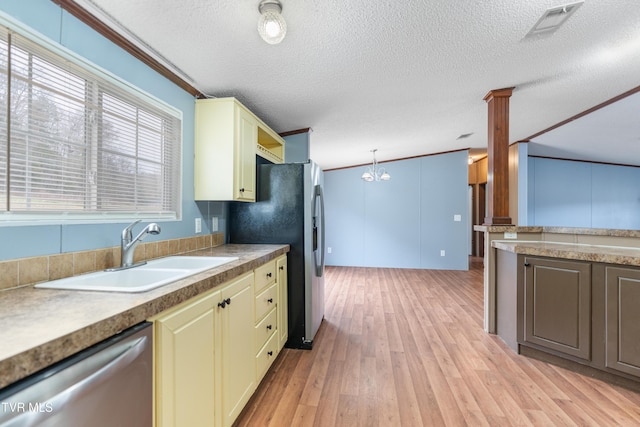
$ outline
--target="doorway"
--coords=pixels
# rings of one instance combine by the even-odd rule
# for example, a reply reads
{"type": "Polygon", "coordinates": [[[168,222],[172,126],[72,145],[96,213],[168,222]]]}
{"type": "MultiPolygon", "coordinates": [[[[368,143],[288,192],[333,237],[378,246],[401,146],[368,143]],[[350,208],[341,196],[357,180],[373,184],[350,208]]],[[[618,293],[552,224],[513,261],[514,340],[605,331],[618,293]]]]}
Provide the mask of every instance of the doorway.
{"type": "Polygon", "coordinates": [[[484,234],[485,233],[473,230],[475,225],[482,225],[487,214],[486,211],[486,183],[469,185],[470,211],[470,255],[476,257],[484,257],[484,234]]]}

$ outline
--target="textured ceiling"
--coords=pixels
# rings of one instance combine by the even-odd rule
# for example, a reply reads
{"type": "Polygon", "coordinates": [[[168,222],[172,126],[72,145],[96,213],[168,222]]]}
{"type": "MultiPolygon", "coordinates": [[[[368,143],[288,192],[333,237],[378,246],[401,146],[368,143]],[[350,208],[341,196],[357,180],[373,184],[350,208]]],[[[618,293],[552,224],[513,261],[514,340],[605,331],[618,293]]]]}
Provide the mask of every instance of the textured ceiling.
{"type": "MultiPolygon", "coordinates": [[[[341,0],[305,1],[281,0],[289,34],[280,45],[267,45],[257,34],[258,0],[75,0],[79,4],[181,73],[190,84],[211,97],[235,96],[276,131],[282,132],[311,127],[311,157],[326,169],[371,162],[370,150],[377,147],[380,161],[468,148],[482,149],[487,147],[487,107],[482,98],[491,90],[514,86],[510,112],[510,142],[519,141],[640,85],[640,7],[637,0],[588,0],[553,34],[524,37],[547,8],[559,5],[558,0],[413,1],[341,0]],[[457,140],[458,135],[471,133],[470,137],[457,140]]],[[[534,154],[640,165],[640,95],[624,99],[624,120],[619,121],[621,102],[609,106],[606,114],[594,113],[533,140],[531,150],[534,154]]]]}

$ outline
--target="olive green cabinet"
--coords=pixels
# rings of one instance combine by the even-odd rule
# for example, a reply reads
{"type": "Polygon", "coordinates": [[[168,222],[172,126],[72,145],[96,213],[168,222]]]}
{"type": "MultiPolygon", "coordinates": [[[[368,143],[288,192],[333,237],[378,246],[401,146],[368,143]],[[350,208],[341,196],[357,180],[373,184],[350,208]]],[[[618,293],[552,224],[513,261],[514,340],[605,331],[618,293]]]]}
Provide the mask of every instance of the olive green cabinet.
{"type": "MultiPolygon", "coordinates": [[[[517,282],[516,309],[511,311],[498,307],[497,316],[499,324],[516,324],[517,345],[511,347],[524,354],[531,354],[530,349],[558,356],[598,370],[635,380],[640,378],[640,267],[616,265],[574,260],[519,255],[516,257],[498,256],[498,290],[502,287],[508,288],[508,284],[517,282]],[[500,263],[512,265],[517,264],[516,268],[508,268],[500,263]]],[[[512,291],[497,302],[508,307],[514,300],[512,291]]],[[[502,335],[497,328],[501,337],[510,344],[508,329],[502,335]]]]}
{"type": "Polygon", "coordinates": [[[528,257],[524,257],[525,272],[523,285],[524,307],[523,342],[544,347],[589,361],[591,352],[591,264],[586,262],[528,257]]]}
{"type": "Polygon", "coordinates": [[[605,364],[607,368],[640,377],[640,269],[615,266],[605,266],[605,312],[606,320],[605,335],[605,364]]]}

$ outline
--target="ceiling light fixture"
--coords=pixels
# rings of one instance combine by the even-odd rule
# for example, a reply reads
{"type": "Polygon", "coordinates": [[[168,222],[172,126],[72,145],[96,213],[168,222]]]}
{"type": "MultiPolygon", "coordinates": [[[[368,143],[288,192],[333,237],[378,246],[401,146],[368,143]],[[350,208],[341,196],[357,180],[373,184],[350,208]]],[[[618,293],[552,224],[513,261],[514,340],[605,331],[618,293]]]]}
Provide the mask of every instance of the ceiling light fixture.
{"type": "Polygon", "coordinates": [[[379,167],[376,158],[375,154],[377,149],[370,150],[373,154],[373,162],[371,166],[363,173],[361,177],[364,181],[368,182],[377,181],[387,181],[391,179],[391,177],[384,167],[379,167]]]}
{"type": "Polygon", "coordinates": [[[287,29],[286,23],[281,14],[282,10],[282,4],[277,0],[262,0],[259,5],[259,11],[261,15],[258,22],[258,32],[264,41],[270,44],[278,44],[284,39],[287,29]]]}

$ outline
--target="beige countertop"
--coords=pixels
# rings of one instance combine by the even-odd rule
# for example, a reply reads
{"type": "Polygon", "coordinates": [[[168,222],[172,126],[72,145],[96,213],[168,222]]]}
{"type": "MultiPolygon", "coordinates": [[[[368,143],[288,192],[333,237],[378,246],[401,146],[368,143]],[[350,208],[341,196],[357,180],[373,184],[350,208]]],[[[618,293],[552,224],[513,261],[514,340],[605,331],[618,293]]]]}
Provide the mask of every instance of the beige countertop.
{"type": "Polygon", "coordinates": [[[189,253],[184,255],[219,256],[238,256],[238,260],[147,292],[135,293],[125,293],[37,289],[32,286],[0,292],[0,388],[5,386],[48,366],[180,303],[230,280],[289,251],[289,245],[225,245],[189,253]]]}
{"type": "Polygon", "coordinates": [[[604,263],[636,266],[640,266],[640,248],[566,243],[539,241],[514,241],[494,240],[491,244],[495,248],[519,254],[550,257],[604,263]]]}
{"type": "Polygon", "coordinates": [[[640,237],[640,230],[610,229],[588,228],[561,227],[553,226],[527,226],[505,225],[475,225],[473,230],[494,233],[508,232],[535,233],[573,234],[575,235],[594,236],[625,237],[637,238],[640,237]]]}

